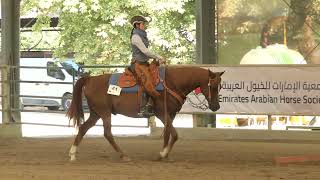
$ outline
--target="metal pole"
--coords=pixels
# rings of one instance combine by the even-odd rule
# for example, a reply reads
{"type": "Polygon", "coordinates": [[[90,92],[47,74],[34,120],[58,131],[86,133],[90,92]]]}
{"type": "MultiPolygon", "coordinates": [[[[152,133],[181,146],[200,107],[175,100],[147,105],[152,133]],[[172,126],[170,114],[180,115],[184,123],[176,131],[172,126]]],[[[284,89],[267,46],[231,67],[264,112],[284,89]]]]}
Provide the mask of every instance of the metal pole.
{"type": "Polygon", "coordinates": [[[216,19],[215,18],[216,0],[197,0],[196,3],[197,14],[196,21],[196,42],[197,60],[196,60],[198,64],[217,64],[216,39],[216,35],[215,37],[216,30],[215,25],[216,25],[215,21],[216,19]]]}
{"type": "Polygon", "coordinates": [[[11,109],[18,109],[20,106],[20,98],[18,97],[20,92],[20,86],[18,81],[20,77],[19,68],[11,69],[10,70],[10,66],[19,66],[20,62],[20,45],[19,41],[20,27],[20,0],[1,0],[1,13],[2,17],[1,38],[1,65],[7,65],[9,71],[5,72],[2,74],[7,83],[4,83],[2,87],[3,93],[7,93],[7,95],[3,100],[2,105],[5,110],[2,117],[4,122],[12,122],[10,121],[21,122],[21,117],[20,112],[12,112],[11,109]]]}
{"type": "Polygon", "coordinates": [[[273,116],[269,115],[267,117],[268,123],[267,121],[268,125],[268,130],[272,130],[272,117],[273,116]]]}
{"type": "Polygon", "coordinates": [[[7,83],[3,83],[2,92],[8,94],[3,100],[2,105],[5,110],[2,116],[4,122],[12,122],[10,121],[21,122],[21,117],[20,112],[12,112],[11,109],[19,109],[20,105],[20,101],[19,97],[20,91],[20,85],[18,81],[15,81],[20,79],[20,73],[18,68],[12,69],[11,70],[10,66],[19,66],[20,64],[20,28],[20,0],[1,0],[1,13],[2,17],[1,30],[1,65],[5,65],[8,66],[8,72],[4,72],[3,78],[7,80],[7,83]]]}
{"type": "MultiPolygon", "coordinates": [[[[197,53],[196,54],[196,62],[199,64],[217,64],[216,38],[215,33],[216,35],[216,30],[215,26],[216,24],[215,20],[216,20],[215,16],[216,4],[216,0],[196,0],[196,9],[197,13],[196,20],[196,49],[197,53]]],[[[216,114],[210,114],[208,115],[200,115],[201,122],[202,121],[200,126],[208,126],[216,127],[216,114]]],[[[194,116],[200,116],[196,115],[194,116]]]]}
{"type": "Polygon", "coordinates": [[[3,96],[2,99],[2,122],[5,123],[5,124],[10,122],[11,117],[10,100],[10,92],[9,75],[9,67],[7,66],[3,67],[5,68],[1,68],[1,76],[3,83],[2,81],[1,87],[1,91],[3,96]]]}

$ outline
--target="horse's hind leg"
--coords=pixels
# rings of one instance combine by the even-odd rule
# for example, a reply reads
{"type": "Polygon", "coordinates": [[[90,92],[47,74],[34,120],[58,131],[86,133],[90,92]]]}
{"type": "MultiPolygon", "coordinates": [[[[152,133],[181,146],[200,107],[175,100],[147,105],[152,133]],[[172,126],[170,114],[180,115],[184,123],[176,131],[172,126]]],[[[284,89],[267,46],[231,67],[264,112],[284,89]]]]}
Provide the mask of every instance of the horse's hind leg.
{"type": "Polygon", "coordinates": [[[76,156],[77,148],[78,147],[80,143],[83,138],[83,137],[90,128],[94,126],[100,117],[95,113],[92,111],[91,110],[89,118],[81,125],[80,125],[78,133],[71,148],[69,152],[70,160],[70,161],[74,161],[76,160],[76,156]]]}
{"type": "Polygon", "coordinates": [[[113,134],[112,136],[111,125],[111,113],[106,113],[103,115],[101,115],[101,117],[103,121],[104,131],[104,135],[105,137],[112,146],[116,152],[118,152],[120,154],[120,158],[124,161],[130,161],[130,158],[124,153],[123,152],[117,144],[114,139],[113,134]]]}

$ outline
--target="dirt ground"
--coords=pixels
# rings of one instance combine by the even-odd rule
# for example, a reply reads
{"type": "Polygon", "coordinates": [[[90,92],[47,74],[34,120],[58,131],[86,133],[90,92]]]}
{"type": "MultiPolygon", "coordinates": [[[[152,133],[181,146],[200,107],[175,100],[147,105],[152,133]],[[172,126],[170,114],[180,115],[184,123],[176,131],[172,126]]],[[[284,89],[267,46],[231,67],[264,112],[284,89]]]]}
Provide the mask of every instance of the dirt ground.
{"type": "Polygon", "coordinates": [[[286,165],[276,165],[273,161],[275,157],[303,155],[320,155],[320,144],[316,142],[303,142],[293,141],[289,142],[259,141],[215,141],[193,140],[179,140],[171,153],[172,162],[160,162],[155,160],[162,145],[162,140],[148,137],[122,138],[116,138],[117,142],[133,161],[129,162],[121,162],[118,156],[104,138],[99,138],[86,137],[80,146],[77,156],[78,160],[73,163],[69,162],[68,151],[74,138],[62,138],[48,139],[44,138],[36,139],[31,138],[13,139],[8,139],[0,138],[0,180],[34,179],[49,180],[104,180],[162,180],[166,179],[175,180],[260,180],[299,179],[297,180],[312,179],[320,179],[319,162],[298,163],[286,165]]]}

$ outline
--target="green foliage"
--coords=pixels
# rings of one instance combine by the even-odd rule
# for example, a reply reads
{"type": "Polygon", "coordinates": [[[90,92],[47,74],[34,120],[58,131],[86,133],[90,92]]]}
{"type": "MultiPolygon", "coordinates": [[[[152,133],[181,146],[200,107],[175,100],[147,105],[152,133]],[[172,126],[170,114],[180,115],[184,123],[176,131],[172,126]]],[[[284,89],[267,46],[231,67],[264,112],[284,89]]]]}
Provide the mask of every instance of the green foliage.
{"type": "MultiPolygon", "coordinates": [[[[130,34],[132,27],[129,22],[131,17],[135,15],[144,15],[152,18],[147,30],[149,38],[151,42],[151,49],[174,63],[190,63],[195,61],[195,42],[186,38],[186,34],[195,40],[195,0],[170,0],[165,1],[149,0],[50,0],[22,0],[22,15],[34,10],[39,12],[38,17],[39,19],[33,29],[38,32],[42,29],[49,26],[49,20],[51,16],[59,16],[59,26],[62,30],[58,36],[54,39],[53,46],[49,49],[53,49],[56,56],[62,58],[68,53],[75,52],[75,59],[79,62],[83,62],[87,65],[93,64],[114,65],[124,65],[129,63],[131,58],[130,34]]],[[[22,38],[23,46],[27,46],[28,42],[27,38],[22,38]]]]}
{"type": "MultiPolygon", "coordinates": [[[[307,15],[311,16],[312,20],[312,32],[309,38],[319,39],[320,9],[320,0],[258,0],[218,0],[219,32],[219,64],[238,64],[243,56],[249,51],[260,45],[260,39],[262,28],[266,23],[272,26],[272,33],[270,31],[269,42],[283,43],[284,35],[283,27],[286,26],[287,31],[286,32],[287,44],[289,48],[302,50],[301,48],[297,48],[295,41],[302,41],[304,36],[303,31],[307,32],[303,28],[305,20],[307,15]],[[280,16],[289,16],[289,21],[285,24],[280,21],[280,16]]],[[[307,50],[309,53],[311,50],[307,50]]]]}

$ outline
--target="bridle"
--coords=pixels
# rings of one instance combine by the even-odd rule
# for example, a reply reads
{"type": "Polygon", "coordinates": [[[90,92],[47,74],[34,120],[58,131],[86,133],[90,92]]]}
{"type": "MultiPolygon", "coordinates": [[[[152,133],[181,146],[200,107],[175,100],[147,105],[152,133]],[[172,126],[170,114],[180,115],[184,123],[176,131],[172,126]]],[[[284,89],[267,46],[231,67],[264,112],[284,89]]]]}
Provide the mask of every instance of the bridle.
{"type": "Polygon", "coordinates": [[[208,95],[208,100],[209,102],[207,103],[211,104],[212,102],[211,88],[215,88],[214,87],[216,84],[219,92],[221,90],[221,86],[220,85],[221,79],[217,77],[213,78],[210,78],[210,70],[208,70],[208,92],[209,90],[208,95]]]}
{"type": "MultiPolygon", "coordinates": [[[[221,78],[217,76],[218,77],[212,78],[210,78],[210,70],[208,70],[208,100],[209,98],[208,103],[211,104],[212,102],[211,88],[215,88],[215,86],[217,86],[219,93],[221,89],[220,81],[221,83],[221,78]]],[[[166,92],[170,93],[173,96],[178,100],[181,106],[183,105],[185,101],[186,95],[183,94],[182,96],[172,90],[168,87],[167,86],[164,80],[160,80],[162,81],[165,88],[165,96],[166,96],[166,92]]],[[[165,99],[166,102],[166,99],[165,97],[165,99]]]]}

